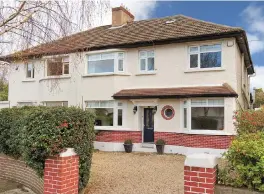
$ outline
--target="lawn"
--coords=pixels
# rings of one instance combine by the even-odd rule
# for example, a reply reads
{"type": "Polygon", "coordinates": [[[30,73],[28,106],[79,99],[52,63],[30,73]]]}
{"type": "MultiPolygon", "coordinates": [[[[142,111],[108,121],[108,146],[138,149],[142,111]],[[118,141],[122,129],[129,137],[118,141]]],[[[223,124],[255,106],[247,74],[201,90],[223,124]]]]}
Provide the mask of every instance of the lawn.
{"type": "Polygon", "coordinates": [[[117,194],[150,194],[154,193],[171,194],[183,194],[183,182],[184,156],[176,155],[160,155],[145,153],[133,153],[129,154],[125,153],[109,152],[94,152],[91,173],[91,178],[89,184],[86,189],[85,194],[110,194],[108,193],[117,194]]]}

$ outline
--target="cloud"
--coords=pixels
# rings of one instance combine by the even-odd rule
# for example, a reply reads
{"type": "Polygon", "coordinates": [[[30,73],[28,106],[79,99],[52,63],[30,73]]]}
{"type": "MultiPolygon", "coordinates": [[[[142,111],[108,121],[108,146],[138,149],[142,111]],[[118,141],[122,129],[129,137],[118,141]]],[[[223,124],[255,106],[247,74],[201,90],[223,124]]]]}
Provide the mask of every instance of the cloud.
{"type": "Polygon", "coordinates": [[[256,76],[252,77],[251,78],[251,87],[252,87],[251,89],[255,87],[258,88],[263,88],[264,90],[264,66],[255,66],[256,76]]]}
{"type": "MultiPolygon", "coordinates": [[[[127,8],[135,17],[135,20],[140,20],[152,18],[151,17],[156,8],[157,4],[156,0],[114,0],[110,0],[110,8],[115,7],[123,6],[127,8]]],[[[109,10],[105,15],[103,22],[103,25],[106,25],[111,24],[112,20],[112,16],[111,9],[109,9],[109,10]]]]}
{"type": "Polygon", "coordinates": [[[251,4],[245,9],[243,11],[241,15],[246,23],[247,25],[247,29],[246,29],[248,33],[247,33],[249,44],[249,45],[251,52],[252,55],[256,53],[258,53],[264,51],[264,7],[262,6],[258,6],[255,4],[251,4]]]}

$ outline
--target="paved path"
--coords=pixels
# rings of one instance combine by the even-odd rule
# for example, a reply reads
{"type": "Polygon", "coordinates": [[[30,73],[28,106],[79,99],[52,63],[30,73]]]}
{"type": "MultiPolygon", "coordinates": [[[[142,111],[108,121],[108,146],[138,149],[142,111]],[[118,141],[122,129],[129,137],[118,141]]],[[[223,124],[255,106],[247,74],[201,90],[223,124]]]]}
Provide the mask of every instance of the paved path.
{"type": "Polygon", "coordinates": [[[92,170],[90,182],[84,194],[160,194],[183,194],[183,184],[184,156],[176,155],[161,155],[145,153],[133,153],[129,154],[125,153],[109,152],[98,152],[94,154],[92,164],[92,170]]]}

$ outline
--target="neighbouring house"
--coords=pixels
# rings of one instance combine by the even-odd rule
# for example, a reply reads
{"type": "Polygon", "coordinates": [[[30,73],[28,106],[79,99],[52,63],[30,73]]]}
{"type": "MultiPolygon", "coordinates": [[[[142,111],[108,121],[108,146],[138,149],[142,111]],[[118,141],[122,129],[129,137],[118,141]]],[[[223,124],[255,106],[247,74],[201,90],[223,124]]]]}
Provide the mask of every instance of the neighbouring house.
{"type": "Polygon", "coordinates": [[[112,8],[112,25],[101,26],[82,32],[14,54],[2,57],[2,60],[10,61],[12,68],[9,79],[9,96],[10,106],[40,105],[51,106],[77,106],[95,111],[96,115],[95,129],[99,132],[94,143],[96,149],[107,151],[123,151],[123,141],[130,138],[134,143],[134,151],[140,151],[151,152],[155,151],[153,142],[160,138],[166,141],[165,153],[187,154],[196,152],[220,154],[228,148],[231,141],[236,133],[234,125],[233,114],[236,110],[250,108],[252,99],[249,91],[250,75],[255,74],[245,31],[240,28],[221,25],[196,19],[182,15],[139,21],[134,21],[134,16],[123,7],[112,8]]]}

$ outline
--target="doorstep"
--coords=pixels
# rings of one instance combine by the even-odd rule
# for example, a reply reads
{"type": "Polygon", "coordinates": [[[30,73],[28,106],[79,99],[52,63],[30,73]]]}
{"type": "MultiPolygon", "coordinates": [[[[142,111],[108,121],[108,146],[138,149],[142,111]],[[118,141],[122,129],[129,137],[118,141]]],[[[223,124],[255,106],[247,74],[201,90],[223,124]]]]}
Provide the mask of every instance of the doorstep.
{"type": "Polygon", "coordinates": [[[142,143],[141,146],[143,148],[154,148],[155,146],[155,144],[153,143],[142,143]]]}

